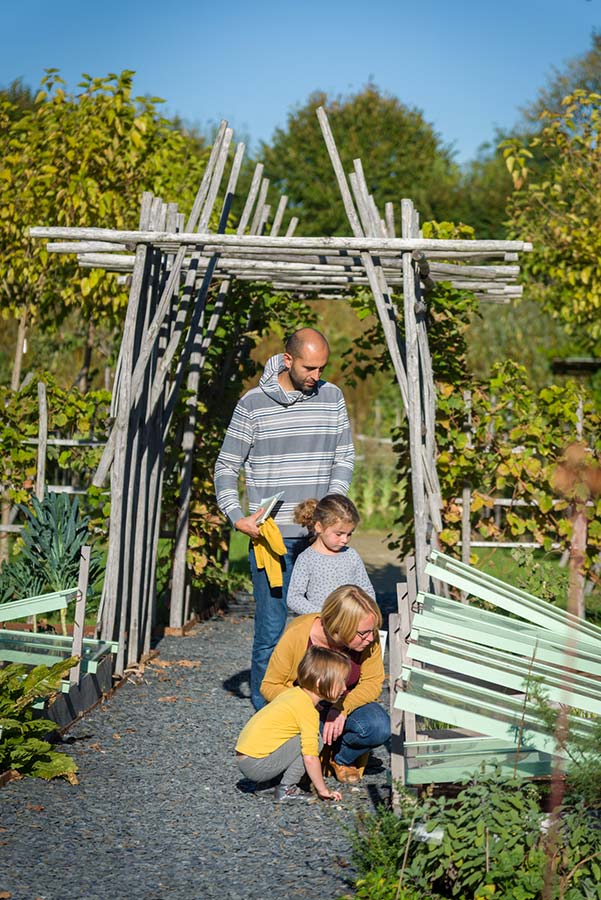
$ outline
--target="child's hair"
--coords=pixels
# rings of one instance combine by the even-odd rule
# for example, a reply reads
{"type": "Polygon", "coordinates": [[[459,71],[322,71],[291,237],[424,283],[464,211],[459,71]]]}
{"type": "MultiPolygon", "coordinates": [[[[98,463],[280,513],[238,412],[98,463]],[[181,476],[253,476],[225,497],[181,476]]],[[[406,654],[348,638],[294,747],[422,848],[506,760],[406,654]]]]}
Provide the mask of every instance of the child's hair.
{"type": "MultiPolygon", "coordinates": [[[[326,635],[336,643],[348,646],[355,636],[360,622],[368,615],[373,615],[375,619],[375,628],[380,630],[382,623],[382,614],[376,602],[361,588],[355,585],[343,585],[330,593],[324,602],[320,615],[322,626],[326,635]]],[[[374,635],[375,641],[380,640],[377,631],[374,635]]]]}
{"type": "Polygon", "coordinates": [[[350,670],[350,660],[345,654],[339,651],[317,646],[310,646],[299,663],[296,680],[301,687],[314,693],[323,699],[333,702],[338,699],[341,683],[345,683],[350,670]]]}
{"type": "Polygon", "coordinates": [[[301,502],[294,508],[294,519],[297,523],[306,526],[310,532],[314,532],[315,523],[319,522],[323,528],[329,527],[340,521],[349,522],[355,527],[360,519],[359,514],[353,502],[343,494],[328,494],[320,500],[313,498],[301,502]]]}

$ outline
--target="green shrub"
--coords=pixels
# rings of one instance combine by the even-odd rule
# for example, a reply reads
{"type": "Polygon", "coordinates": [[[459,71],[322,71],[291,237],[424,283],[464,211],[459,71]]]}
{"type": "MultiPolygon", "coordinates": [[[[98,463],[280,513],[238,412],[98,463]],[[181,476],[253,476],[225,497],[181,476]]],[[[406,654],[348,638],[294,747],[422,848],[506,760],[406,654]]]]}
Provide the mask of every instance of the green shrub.
{"type": "Polygon", "coordinates": [[[0,772],[11,771],[19,774],[47,779],[63,776],[72,783],[77,783],[75,761],[65,753],[55,751],[45,737],[56,728],[54,723],[44,718],[34,718],[33,704],[38,698],[50,695],[58,689],[61,679],[76,662],[76,658],[71,658],[51,666],[38,665],[27,672],[27,666],[13,663],[0,668],[0,727],[2,731],[0,738],[0,772]]]}
{"type": "Polygon", "coordinates": [[[354,859],[359,875],[356,885],[356,900],[436,900],[443,897],[464,900],[540,900],[548,867],[552,883],[548,900],[584,900],[601,897],[601,830],[591,811],[579,801],[561,809],[558,844],[554,847],[547,837],[536,788],[530,784],[493,777],[487,777],[466,784],[456,798],[426,796],[419,800],[406,794],[401,794],[399,815],[385,809],[362,819],[354,842],[354,859]]]}

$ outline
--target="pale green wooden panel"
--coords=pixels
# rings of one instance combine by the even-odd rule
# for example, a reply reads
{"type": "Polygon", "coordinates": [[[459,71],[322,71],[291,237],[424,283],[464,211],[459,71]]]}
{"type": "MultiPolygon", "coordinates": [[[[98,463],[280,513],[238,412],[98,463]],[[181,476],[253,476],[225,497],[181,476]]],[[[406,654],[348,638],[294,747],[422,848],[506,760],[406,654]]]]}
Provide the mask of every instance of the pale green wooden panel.
{"type": "MultiPolygon", "coordinates": [[[[565,673],[529,660],[489,650],[483,647],[462,642],[420,634],[420,643],[412,643],[408,652],[413,660],[450,670],[456,673],[520,692],[526,692],[527,677],[542,678],[544,682],[542,688],[547,699],[596,714],[601,716],[601,684],[574,674],[568,677],[565,673]]],[[[578,668],[578,660],[574,659],[573,665],[578,668]]]]}
{"type": "Polygon", "coordinates": [[[590,640],[595,646],[601,642],[601,629],[549,604],[530,594],[437,551],[433,549],[426,567],[426,573],[483,600],[504,609],[520,618],[567,636],[573,628],[580,634],[583,640],[590,640]]]}
{"type": "Polygon", "coordinates": [[[501,757],[493,756],[469,759],[455,765],[443,762],[430,765],[411,768],[406,768],[405,777],[405,783],[409,786],[415,786],[434,783],[456,783],[461,782],[484,770],[497,773],[502,777],[510,779],[516,776],[527,778],[549,776],[552,771],[552,764],[545,756],[520,758],[517,763],[511,759],[505,760],[501,757]]]}
{"type": "MultiPolygon", "coordinates": [[[[552,753],[556,750],[553,737],[542,733],[542,726],[536,715],[521,698],[505,694],[443,675],[420,669],[402,670],[408,689],[398,692],[395,698],[395,706],[421,716],[436,718],[445,723],[516,744],[521,730],[523,743],[543,752],[552,753]]],[[[578,716],[572,716],[573,731],[586,736],[590,735],[592,727],[591,721],[578,716]]]]}
{"type": "Polygon", "coordinates": [[[583,644],[578,640],[568,645],[564,638],[545,629],[524,629],[521,623],[508,617],[485,611],[486,619],[479,617],[475,620],[471,613],[472,607],[428,594],[423,596],[422,610],[414,618],[413,626],[419,638],[419,628],[424,625],[429,631],[443,635],[449,634],[456,638],[531,658],[535,658],[555,666],[572,667],[572,653],[578,653],[579,669],[591,675],[601,676],[601,646],[595,650],[587,643],[583,644]]]}
{"type": "MultiPolygon", "coordinates": [[[[11,629],[0,629],[0,645],[5,638],[18,638],[37,641],[40,640],[48,644],[69,649],[72,645],[72,637],[59,634],[44,632],[27,632],[11,629]]],[[[108,652],[116,653],[118,649],[118,642],[114,641],[104,641],[94,638],[83,638],[83,646],[103,648],[108,652]]]]}
{"type": "Polygon", "coordinates": [[[77,595],[77,588],[55,592],[0,604],[0,622],[9,621],[57,610],[65,609],[70,601],[75,599],[77,595]]]}

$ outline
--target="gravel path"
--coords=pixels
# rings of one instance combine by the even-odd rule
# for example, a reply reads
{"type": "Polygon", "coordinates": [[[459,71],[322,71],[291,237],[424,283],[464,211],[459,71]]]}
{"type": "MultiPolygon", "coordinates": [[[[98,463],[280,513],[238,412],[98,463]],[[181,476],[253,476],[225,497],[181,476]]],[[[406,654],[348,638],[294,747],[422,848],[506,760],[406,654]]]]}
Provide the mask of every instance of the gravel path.
{"type": "Polygon", "coordinates": [[[350,861],[350,832],[359,811],[370,811],[389,798],[389,758],[385,747],[376,752],[383,765],[374,764],[359,787],[343,787],[343,802],[275,805],[268,791],[255,791],[241,777],[232,753],[236,737],[252,711],[248,697],[248,671],[252,634],[251,604],[242,599],[225,614],[203,622],[184,638],[164,638],[158,646],[160,655],[118,689],[109,701],[97,707],[65,733],[65,748],[78,760],[80,784],[74,787],[63,781],[46,783],[33,779],[14,782],[0,789],[0,896],[18,900],[197,900],[295,900],[332,900],[350,891],[354,873],[350,861]]]}

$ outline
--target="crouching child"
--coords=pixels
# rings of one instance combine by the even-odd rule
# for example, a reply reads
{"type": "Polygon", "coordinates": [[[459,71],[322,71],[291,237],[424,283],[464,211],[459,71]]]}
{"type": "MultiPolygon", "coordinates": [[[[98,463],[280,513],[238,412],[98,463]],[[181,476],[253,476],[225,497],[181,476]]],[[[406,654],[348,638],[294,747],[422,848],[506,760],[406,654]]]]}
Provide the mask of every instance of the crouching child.
{"type": "Polygon", "coordinates": [[[284,691],[254,715],[244,727],[236,743],[236,754],[238,766],[245,777],[256,782],[267,782],[281,775],[281,781],[274,790],[276,801],[307,800],[310,795],[301,789],[298,783],[306,772],[320,799],[340,801],[340,791],[330,791],[324,782],[319,755],[321,745],[319,715],[316,706],[323,700],[335,703],[346,690],[346,681],[350,668],[350,661],[342,652],[311,645],[299,663],[295,686],[284,691]]]}

